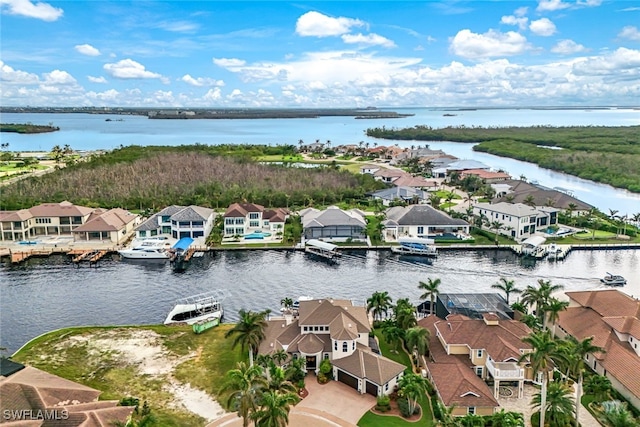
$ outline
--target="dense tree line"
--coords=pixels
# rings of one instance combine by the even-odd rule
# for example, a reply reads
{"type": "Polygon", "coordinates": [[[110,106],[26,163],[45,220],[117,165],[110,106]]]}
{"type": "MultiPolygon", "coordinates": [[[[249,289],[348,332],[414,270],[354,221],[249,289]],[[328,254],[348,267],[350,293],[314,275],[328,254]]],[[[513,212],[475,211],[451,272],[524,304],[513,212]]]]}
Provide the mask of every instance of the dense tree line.
{"type": "Polygon", "coordinates": [[[553,127],[549,126],[492,128],[476,127],[451,127],[436,129],[426,126],[416,126],[412,128],[400,129],[375,128],[367,130],[367,135],[373,137],[398,140],[451,141],[475,143],[474,150],[534,163],[546,168],[560,171],[591,180],[608,184],[635,192],[640,192],[640,146],[640,126],[618,127],[585,126],[563,127],[553,127]]]}
{"type": "Polygon", "coordinates": [[[4,123],[0,123],[0,132],[8,132],[24,134],[44,133],[57,131],[61,128],[51,125],[53,124],[45,125],[36,125],[29,123],[24,124],[4,123]]]}
{"type": "Polygon", "coordinates": [[[380,188],[382,184],[365,175],[357,175],[331,167],[301,168],[263,164],[254,161],[251,156],[266,151],[287,149],[286,147],[272,148],[256,146],[200,146],[174,147],[126,147],[65,168],[40,177],[29,178],[5,187],[0,195],[0,208],[5,209],[21,209],[45,202],[57,202],[68,200],[79,205],[141,209],[163,207],[172,204],[188,205],[194,204],[216,208],[243,201],[258,203],[267,206],[301,206],[334,203],[347,199],[362,198],[365,192],[380,188]]]}

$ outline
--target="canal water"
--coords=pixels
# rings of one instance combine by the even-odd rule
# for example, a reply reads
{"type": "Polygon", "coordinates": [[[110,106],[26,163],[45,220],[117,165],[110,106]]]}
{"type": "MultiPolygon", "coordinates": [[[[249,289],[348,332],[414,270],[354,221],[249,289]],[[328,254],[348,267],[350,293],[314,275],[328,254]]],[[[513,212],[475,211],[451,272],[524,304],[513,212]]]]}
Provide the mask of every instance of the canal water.
{"type": "Polygon", "coordinates": [[[386,251],[349,251],[336,266],[308,258],[304,253],[270,250],[220,252],[193,259],[185,274],[174,273],[167,263],[136,263],[120,261],[118,256],[100,261],[98,268],[77,267],[65,256],[31,260],[17,267],[0,266],[0,345],[12,352],[37,335],[61,327],[87,325],[161,324],[177,299],[210,290],[225,290],[227,297],[224,302],[227,321],[235,321],[239,308],[278,311],[283,297],[297,298],[302,295],[352,299],[363,303],[374,291],[388,291],[394,300],[407,296],[414,304],[419,302],[418,282],[433,278],[441,278],[440,292],[493,292],[491,287],[501,276],[513,279],[520,288],[535,284],[538,279],[550,280],[568,290],[584,290],[604,287],[598,280],[608,272],[624,275],[630,283],[621,290],[640,297],[640,250],[614,250],[572,251],[563,262],[527,261],[506,250],[442,251],[437,259],[430,261],[422,258],[399,256],[386,251]]]}

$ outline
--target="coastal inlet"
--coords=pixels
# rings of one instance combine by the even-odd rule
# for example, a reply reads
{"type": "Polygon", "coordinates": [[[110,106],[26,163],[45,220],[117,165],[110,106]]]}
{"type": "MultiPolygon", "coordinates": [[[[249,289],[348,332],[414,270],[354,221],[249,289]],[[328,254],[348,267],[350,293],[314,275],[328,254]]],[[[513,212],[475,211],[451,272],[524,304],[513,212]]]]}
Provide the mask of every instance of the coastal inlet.
{"type": "Polygon", "coordinates": [[[174,273],[167,262],[122,262],[117,255],[104,257],[98,264],[98,268],[76,268],[69,257],[56,255],[48,258],[32,259],[18,266],[4,266],[0,268],[0,346],[6,347],[10,355],[27,341],[45,332],[62,327],[88,325],[161,324],[178,298],[223,288],[228,295],[224,302],[225,321],[233,323],[240,308],[279,311],[281,298],[288,297],[295,299],[301,295],[352,299],[362,304],[373,292],[386,290],[394,299],[408,297],[414,304],[419,302],[418,282],[433,278],[441,278],[440,292],[495,292],[490,287],[502,277],[514,279],[519,289],[536,283],[538,279],[550,280],[570,290],[605,288],[599,281],[608,271],[628,278],[628,284],[620,290],[640,297],[640,250],[573,250],[564,261],[556,262],[526,260],[506,250],[443,251],[434,259],[393,254],[388,251],[351,251],[344,254],[336,265],[312,259],[303,253],[273,250],[220,252],[193,259],[185,273],[174,273]]]}

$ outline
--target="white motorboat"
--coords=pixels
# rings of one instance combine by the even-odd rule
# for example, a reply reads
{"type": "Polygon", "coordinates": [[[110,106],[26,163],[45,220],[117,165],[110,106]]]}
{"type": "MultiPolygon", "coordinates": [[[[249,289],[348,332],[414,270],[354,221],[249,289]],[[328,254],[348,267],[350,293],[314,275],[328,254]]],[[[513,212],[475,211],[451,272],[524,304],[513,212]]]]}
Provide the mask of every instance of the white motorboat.
{"type": "Polygon", "coordinates": [[[305,242],[305,253],[322,258],[333,262],[337,261],[336,259],[342,255],[338,250],[338,246],[333,244],[315,239],[310,239],[305,242]]]}
{"type": "Polygon", "coordinates": [[[184,323],[192,325],[201,321],[210,320],[216,318],[222,321],[224,314],[222,303],[225,294],[221,291],[215,291],[191,296],[178,300],[173,308],[167,316],[164,322],[164,325],[180,323],[184,323]]]}
{"type": "Polygon", "coordinates": [[[615,275],[610,273],[607,273],[607,274],[604,278],[600,279],[603,284],[610,286],[622,286],[626,285],[627,281],[626,280],[623,276],[619,275],[615,275]]]}
{"type": "Polygon", "coordinates": [[[556,243],[552,243],[548,245],[547,250],[547,255],[549,260],[556,260],[560,258],[562,253],[562,248],[555,244],[556,243]]]}
{"type": "Polygon", "coordinates": [[[130,248],[118,251],[123,258],[130,259],[169,259],[171,254],[166,245],[170,244],[163,239],[144,239],[141,243],[130,248]]]}
{"type": "Polygon", "coordinates": [[[399,246],[392,246],[391,251],[399,254],[431,256],[437,256],[437,250],[434,239],[406,237],[400,237],[398,240],[399,246]]]}

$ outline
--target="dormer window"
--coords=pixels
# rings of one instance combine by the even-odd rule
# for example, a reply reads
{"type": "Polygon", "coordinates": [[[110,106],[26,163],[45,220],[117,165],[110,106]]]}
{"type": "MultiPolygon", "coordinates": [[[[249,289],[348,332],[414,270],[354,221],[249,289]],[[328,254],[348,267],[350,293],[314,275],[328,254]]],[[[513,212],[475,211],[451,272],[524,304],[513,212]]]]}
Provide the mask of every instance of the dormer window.
{"type": "Polygon", "coordinates": [[[334,341],[334,351],[338,351],[338,342],[336,341],[334,341]]]}
{"type": "Polygon", "coordinates": [[[348,350],[348,342],[344,341],[346,342],[343,342],[342,350],[343,352],[347,352],[348,350]]]}

